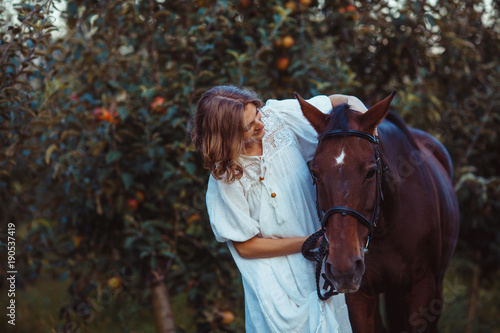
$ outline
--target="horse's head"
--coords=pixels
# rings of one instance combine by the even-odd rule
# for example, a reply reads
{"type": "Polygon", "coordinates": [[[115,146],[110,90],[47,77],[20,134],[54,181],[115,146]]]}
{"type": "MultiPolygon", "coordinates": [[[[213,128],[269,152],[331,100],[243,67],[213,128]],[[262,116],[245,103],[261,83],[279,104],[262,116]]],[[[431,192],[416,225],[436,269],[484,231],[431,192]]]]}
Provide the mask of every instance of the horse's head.
{"type": "Polygon", "coordinates": [[[379,200],[382,162],[376,160],[379,155],[376,140],[373,136],[375,129],[387,114],[389,106],[396,92],[363,113],[350,109],[347,104],[336,106],[330,114],[324,114],[296,94],[304,115],[319,134],[319,141],[311,169],[317,188],[319,207],[327,216],[323,220],[329,245],[329,254],[325,267],[325,273],[339,292],[355,292],[359,287],[365,270],[364,257],[364,249],[370,233],[370,223],[374,222],[374,215],[379,200]],[[338,132],[346,133],[350,130],[350,135],[344,135],[338,132]],[[365,138],[362,133],[368,134],[365,138]]]}

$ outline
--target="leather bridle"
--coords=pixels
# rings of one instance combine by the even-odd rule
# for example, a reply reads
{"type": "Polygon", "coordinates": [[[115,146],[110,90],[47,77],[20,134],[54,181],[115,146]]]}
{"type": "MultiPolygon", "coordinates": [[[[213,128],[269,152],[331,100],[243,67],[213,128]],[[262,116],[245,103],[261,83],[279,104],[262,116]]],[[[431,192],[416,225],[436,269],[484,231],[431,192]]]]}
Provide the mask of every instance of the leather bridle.
{"type": "Polygon", "coordinates": [[[318,214],[322,228],[307,239],[302,246],[302,253],[306,259],[316,262],[316,280],[318,296],[321,300],[326,300],[331,296],[338,294],[334,287],[332,282],[327,278],[325,274],[321,274],[325,281],[324,289],[326,289],[326,294],[321,294],[319,286],[319,278],[321,271],[322,262],[328,258],[329,249],[328,242],[326,238],[326,228],[330,217],[335,214],[350,215],[370,230],[364,250],[366,254],[370,239],[373,237],[374,230],[377,225],[380,209],[380,201],[383,200],[382,183],[382,177],[383,165],[379,148],[379,141],[375,136],[367,134],[363,132],[354,130],[333,130],[319,135],[318,139],[320,140],[331,137],[344,137],[355,136],[363,138],[375,144],[375,154],[377,171],[376,172],[377,179],[376,190],[376,201],[370,221],[362,214],[353,209],[343,206],[336,206],[324,212],[319,208],[318,197],[316,202],[318,214]],[[316,243],[322,237],[319,247],[316,250],[316,243]]]}
{"type": "Polygon", "coordinates": [[[338,206],[331,208],[324,213],[321,210],[319,206],[318,199],[316,200],[317,206],[318,214],[322,227],[326,228],[329,217],[334,214],[350,215],[358,220],[362,224],[369,229],[370,233],[365,248],[368,247],[369,240],[373,235],[374,230],[377,224],[380,210],[380,201],[383,200],[382,185],[382,162],[379,147],[379,140],[374,136],[359,131],[351,130],[341,131],[343,130],[335,130],[324,133],[319,136],[319,140],[330,137],[347,136],[355,136],[363,138],[375,144],[375,154],[377,171],[376,172],[377,179],[376,190],[376,200],[373,212],[370,220],[360,213],[350,208],[342,206],[338,206]]]}

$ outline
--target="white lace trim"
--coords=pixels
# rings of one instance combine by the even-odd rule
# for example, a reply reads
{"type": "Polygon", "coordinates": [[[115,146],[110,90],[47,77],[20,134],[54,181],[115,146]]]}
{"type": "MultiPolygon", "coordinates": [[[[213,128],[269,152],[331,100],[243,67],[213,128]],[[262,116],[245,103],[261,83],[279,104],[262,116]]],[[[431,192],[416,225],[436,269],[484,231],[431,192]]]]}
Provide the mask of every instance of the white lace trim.
{"type": "Polygon", "coordinates": [[[264,120],[266,128],[266,134],[263,139],[265,154],[266,159],[270,159],[277,153],[284,148],[288,146],[292,143],[293,137],[290,129],[285,126],[285,122],[277,115],[275,111],[270,108],[263,108],[261,111],[265,116],[264,120]]]}
{"type": "Polygon", "coordinates": [[[260,177],[269,177],[268,166],[273,158],[278,152],[292,144],[293,140],[293,136],[291,130],[286,126],[284,121],[277,115],[275,111],[265,106],[261,111],[262,113],[262,122],[264,123],[266,132],[263,138],[263,156],[250,156],[240,155],[240,162],[244,170],[241,182],[246,192],[249,191],[261,184],[260,177]]]}
{"type": "Polygon", "coordinates": [[[263,156],[240,156],[240,162],[244,170],[243,175],[240,181],[243,188],[245,197],[251,191],[262,189],[262,185],[267,193],[269,199],[269,203],[273,208],[275,212],[278,224],[284,223],[284,220],[278,207],[277,199],[274,199],[276,195],[268,182],[271,176],[271,172],[269,166],[273,158],[281,151],[292,144],[293,140],[293,135],[291,131],[285,124],[283,120],[270,108],[262,108],[262,122],[264,123],[266,132],[263,138],[263,156]]]}

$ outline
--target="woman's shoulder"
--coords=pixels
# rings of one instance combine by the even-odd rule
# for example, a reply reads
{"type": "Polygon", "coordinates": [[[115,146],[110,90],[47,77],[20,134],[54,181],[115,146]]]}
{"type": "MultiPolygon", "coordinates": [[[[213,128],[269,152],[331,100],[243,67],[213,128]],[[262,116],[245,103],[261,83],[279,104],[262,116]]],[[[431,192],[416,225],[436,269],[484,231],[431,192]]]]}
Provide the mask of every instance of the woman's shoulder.
{"type": "MultiPolygon", "coordinates": [[[[305,117],[297,100],[296,99],[274,100],[272,99],[267,101],[262,110],[263,115],[267,116],[270,131],[281,128],[286,127],[290,128],[293,132],[301,131],[304,127],[307,128],[311,127],[310,123],[305,117]]],[[[327,113],[331,111],[332,107],[330,99],[324,95],[320,95],[309,99],[308,102],[322,112],[327,113]]]]}
{"type": "Polygon", "coordinates": [[[242,185],[240,179],[237,179],[229,183],[226,179],[226,175],[223,175],[221,179],[217,179],[211,174],[210,174],[208,182],[208,186],[207,191],[212,191],[221,189],[230,190],[234,190],[242,187],[242,185]]]}

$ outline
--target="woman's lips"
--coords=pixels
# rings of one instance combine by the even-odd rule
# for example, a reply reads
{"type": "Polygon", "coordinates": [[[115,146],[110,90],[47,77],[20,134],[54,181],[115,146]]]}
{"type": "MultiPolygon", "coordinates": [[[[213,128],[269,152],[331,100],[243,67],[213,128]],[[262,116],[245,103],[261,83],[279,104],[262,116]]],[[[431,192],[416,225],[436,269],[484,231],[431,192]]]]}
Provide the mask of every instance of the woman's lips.
{"type": "Polygon", "coordinates": [[[264,129],[264,127],[262,128],[256,132],[255,133],[254,135],[260,135],[264,129]]]}

